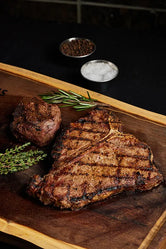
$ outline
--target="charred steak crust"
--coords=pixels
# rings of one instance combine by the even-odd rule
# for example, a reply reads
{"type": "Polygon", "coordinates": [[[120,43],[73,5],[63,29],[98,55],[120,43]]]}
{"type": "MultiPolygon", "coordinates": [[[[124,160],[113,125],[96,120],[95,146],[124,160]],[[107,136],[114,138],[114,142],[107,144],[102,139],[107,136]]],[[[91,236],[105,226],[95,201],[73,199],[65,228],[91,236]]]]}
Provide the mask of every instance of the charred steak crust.
{"type": "Polygon", "coordinates": [[[115,130],[122,131],[122,125],[118,117],[114,114],[107,110],[97,108],[93,110],[87,115],[87,116],[79,118],[77,122],[70,123],[69,128],[65,131],[63,131],[59,137],[57,139],[53,147],[52,153],[52,157],[56,160],[61,161],[66,160],[66,158],[71,156],[72,154],[76,154],[80,149],[91,145],[95,142],[101,139],[107,135],[111,129],[115,130]]]}
{"type": "Polygon", "coordinates": [[[25,141],[30,141],[41,147],[44,146],[48,145],[53,139],[55,135],[55,134],[59,128],[61,123],[61,112],[58,106],[56,105],[52,105],[45,102],[36,97],[32,98],[24,97],[18,105],[13,113],[13,121],[11,124],[11,130],[14,135],[18,140],[25,141]]]}
{"type": "MultiPolygon", "coordinates": [[[[110,121],[110,128],[106,125],[104,136],[99,136],[97,141],[92,135],[92,142],[80,147],[77,153],[64,154],[62,158],[59,154],[59,159],[55,160],[54,164],[49,173],[42,178],[38,175],[34,176],[27,190],[30,195],[37,198],[46,205],[53,205],[62,209],[69,208],[73,210],[81,208],[90,203],[106,199],[108,197],[119,193],[126,190],[149,190],[159,184],[163,181],[163,177],[155,166],[153,160],[153,155],[151,149],[147,144],[140,141],[132,135],[123,133],[119,131],[119,125],[115,128],[110,121]]],[[[64,147],[66,140],[68,145],[65,149],[69,147],[68,143],[70,139],[66,136],[63,136],[62,143],[64,147]]],[[[71,128],[76,126],[81,123],[79,121],[70,125],[68,131],[71,136],[71,128]]],[[[112,119],[112,114],[108,114],[107,120],[117,121],[117,118],[112,119]]],[[[83,118],[83,120],[94,119],[90,116],[83,118]]],[[[105,115],[105,110],[100,111],[100,118],[102,111],[105,115]]],[[[93,116],[96,111],[89,113],[93,116]]],[[[60,151],[63,153],[63,147],[60,151]]],[[[97,118],[98,110],[95,119],[97,118]]],[[[81,129],[85,128],[83,125],[81,129]]]]}

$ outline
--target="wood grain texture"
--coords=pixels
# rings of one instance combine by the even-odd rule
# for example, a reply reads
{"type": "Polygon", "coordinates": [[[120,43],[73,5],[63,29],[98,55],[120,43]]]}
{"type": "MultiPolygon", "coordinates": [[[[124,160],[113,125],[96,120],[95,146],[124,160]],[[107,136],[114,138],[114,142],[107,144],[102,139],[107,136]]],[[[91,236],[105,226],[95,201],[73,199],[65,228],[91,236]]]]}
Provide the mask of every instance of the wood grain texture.
{"type": "Polygon", "coordinates": [[[151,229],[148,234],[145,238],[141,244],[138,249],[147,249],[151,243],[152,241],[155,237],[159,231],[166,221],[166,210],[165,210],[156,222],[155,224],[151,229]]]}
{"type": "Polygon", "coordinates": [[[82,247],[71,245],[62,241],[57,240],[43,234],[35,230],[30,228],[11,221],[7,221],[3,219],[0,218],[0,231],[11,235],[16,236],[20,238],[36,244],[37,246],[41,246],[41,244],[43,248],[58,249],[81,249],[82,247]]]}
{"type": "Polygon", "coordinates": [[[164,236],[161,240],[157,249],[165,249],[166,247],[166,236],[164,236]]]}
{"type": "MultiPolygon", "coordinates": [[[[140,193],[135,193],[131,192],[122,194],[94,204],[90,205],[83,209],[76,212],[67,210],[62,211],[52,207],[44,206],[36,200],[30,198],[26,193],[26,187],[31,177],[35,174],[44,175],[51,167],[49,159],[27,170],[13,174],[4,176],[0,176],[0,231],[20,237],[42,247],[44,244],[46,248],[63,248],[64,243],[70,248],[77,248],[81,247],[91,249],[105,249],[109,248],[120,249],[135,249],[139,247],[146,236],[166,208],[165,195],[166,197],[166,189],[164,183],[151,191],[140,193]]],[[[0,74],[0,88],[7,90],[6,94],[0,97],[0,151],[12,146],[17,142],[12,135],[9,128],[12,113],[22,96],[34,96],[55,89],[60,88],[64,90],[72,90],[86,95],[87,90],[64,82],[21,69],[6,65],[0,64],[1,69],[0,74]]],[[[151,147],[153,151],[156,164],[166,179],[166,164],[165,160],[166,142],[166,117],[162,115],[157,114],[117,101],[94,92],[90,93],[92,97],[109,104],[112,110],[117,114],[124,124],[124,130],[133,134],[141,140],[148,143],[151,147]]],[[[76,120],[85,113],[76,112],[68,108],[62,108],[63,125],[67,126],[72,121],[76,120]]],[[[156,249],[161,242],[161,238],[165,238],[164,226],[158,232],[151,244],[151,249],[156,249]]]]}

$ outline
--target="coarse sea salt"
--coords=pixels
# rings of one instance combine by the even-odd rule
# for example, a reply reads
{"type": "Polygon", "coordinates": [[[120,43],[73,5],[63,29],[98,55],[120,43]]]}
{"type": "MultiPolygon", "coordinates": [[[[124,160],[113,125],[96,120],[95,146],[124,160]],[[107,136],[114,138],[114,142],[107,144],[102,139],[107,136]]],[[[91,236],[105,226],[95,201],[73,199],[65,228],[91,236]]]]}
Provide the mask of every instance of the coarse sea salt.
{"type": "Polygon", "coordinates": [[[90,81],[101,82],[105,82],[111,80],[117,76],[118,70],[116,66],[112,63],[108,61],[102,60],[96,60],[85,63],[82,67],[81,70],[82,75],[87,79],[92,80],[90,81]]]}

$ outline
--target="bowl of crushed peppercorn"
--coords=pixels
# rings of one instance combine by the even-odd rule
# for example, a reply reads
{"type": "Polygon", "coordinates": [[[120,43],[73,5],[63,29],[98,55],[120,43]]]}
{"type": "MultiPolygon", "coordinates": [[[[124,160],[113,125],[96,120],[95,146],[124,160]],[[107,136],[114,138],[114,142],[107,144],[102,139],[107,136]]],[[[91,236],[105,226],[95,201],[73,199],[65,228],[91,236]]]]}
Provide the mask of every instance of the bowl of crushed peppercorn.
{"type": "Polygon", "coordinates": [[[96,46],[94,42],[89,39],[83,38],[74,37],[72,38],[67,39],[60,44],[60,50],[62,54],[68,57],[79,58],[86,57],[90,55],[95,52],[96,48],[96,46]]]}

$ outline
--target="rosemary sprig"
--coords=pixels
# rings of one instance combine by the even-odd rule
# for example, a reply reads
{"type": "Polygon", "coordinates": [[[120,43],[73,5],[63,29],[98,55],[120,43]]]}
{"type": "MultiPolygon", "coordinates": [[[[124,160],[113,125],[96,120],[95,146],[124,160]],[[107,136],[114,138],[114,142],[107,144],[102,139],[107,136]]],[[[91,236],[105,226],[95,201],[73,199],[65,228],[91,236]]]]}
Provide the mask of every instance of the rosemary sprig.
{"type": "Polygon", "coordinates": [[[41,95],[40,96],[42,99],[48,103],[53,103],[57,104],[62,103],[61,107],[72,107],[78,111],[82,111],[96,106],[97,104],[98,106],[97,100],[91,98],[89,92],[87,92],[88,96],[89,97],[85,97],[72,91],[67,92],[60,89],[59,88],[58,92],[53,92],[41,95]]]}
{"type": "Polygon", "coordinates": [[[22,151],[26,148],[26,147],[30,145],[30,142],[29,142],[19,146],[15,146],[15,148],[7,149],[6,149],[4,153],[0,153],[0,174],[6,174],[15,172],[27,169],[31,166],[44,159],[47,155],[42,151],[37,149],[37,150],[22,151]]]}

